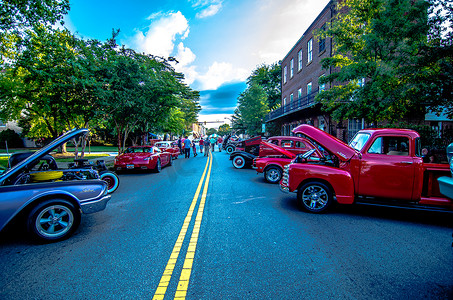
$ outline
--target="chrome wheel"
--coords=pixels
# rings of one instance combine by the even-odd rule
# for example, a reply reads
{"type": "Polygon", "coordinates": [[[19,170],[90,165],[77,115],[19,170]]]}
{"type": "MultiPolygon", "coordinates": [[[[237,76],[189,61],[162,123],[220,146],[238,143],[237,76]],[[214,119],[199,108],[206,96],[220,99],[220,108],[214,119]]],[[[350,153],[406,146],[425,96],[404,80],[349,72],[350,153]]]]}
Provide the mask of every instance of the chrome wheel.
{"type": "Polygon", "coordinates": [[[162,168],[160,159],[158,159],[156,164],[155,171],[158,173],[160,173],[162,168]]]}
{"type": "Polygon", "coordinates": [[[271,167],[265,170],[265,179],[270,183],[277,183],[281,180],[282,176],[282,170],[277,167],[271,167]]]}
{"type": "Polygon", "coordinates": [[[238,169],[244,168],[245,164],[245,159],[241,156],[239,155],[233,158],[233,166],[238,169]]]}
{"type": "Polygon", "coordinates": [[[329,187],[324,184],[320,182],[312,182],[304,184],[299,190],[298,197],[300,202],[305,209],[311,212],[318,213],[325,211],[331,204],[332,200],[332,193],[329,187]]]}
{"type": "Polygon", "coordinates": [[[71,235],[77,228],[80,222],[80,212],[68,201],[61,199],[59,200],[49,200],[39,204],[30,212],[28,220],[28,231],[38,240],[45,242],[56,241],[61,240],[71,235]]]}

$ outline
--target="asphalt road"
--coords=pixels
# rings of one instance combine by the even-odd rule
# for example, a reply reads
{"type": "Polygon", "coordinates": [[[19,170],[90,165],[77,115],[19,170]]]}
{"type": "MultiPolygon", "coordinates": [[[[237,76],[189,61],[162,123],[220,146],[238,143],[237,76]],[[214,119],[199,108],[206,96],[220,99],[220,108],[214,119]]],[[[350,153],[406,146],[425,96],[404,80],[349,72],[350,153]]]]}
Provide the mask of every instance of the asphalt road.
{"type": "Polygon", "coordinates": [[[82,217],[82,222],[75,235],[65,241],[53,244],[37,245],[28,241],[21,230],[11,227],[0,234],[0,299],[172,299],[177,295],[185,295],[187,299],[453,299],[453,281],[452,214],[357,206],[338,206],[328,214],[316,215],[300,211],[297,205],[295,195],[281,193],[277,186],[265,183],[262,175],[252,170],[235,170],[225,153],[214,152],[210,171],[207,157],[199,155],[186,160],[182,156],[159,174],[142,172],[120,175],[121,184],[104,211],[82,217]],[[209,181],[207,186],[201,185],[196,198],[198,183],[209,181]]]}

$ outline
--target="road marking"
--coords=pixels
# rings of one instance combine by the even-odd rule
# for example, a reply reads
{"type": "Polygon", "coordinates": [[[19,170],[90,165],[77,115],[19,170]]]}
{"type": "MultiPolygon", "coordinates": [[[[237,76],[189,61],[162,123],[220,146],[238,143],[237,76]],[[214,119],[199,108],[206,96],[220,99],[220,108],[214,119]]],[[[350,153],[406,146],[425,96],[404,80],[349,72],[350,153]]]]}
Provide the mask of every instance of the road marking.
{"type": "Polygon", "coordinates": [[[210,154],[211,159],[210,161],[209,168],[204,185],[203,192],[198,210],[195,221],[194,229],[193,229],[191,238],[189,243],[189,247],[184,261],[183,267],[177,287],[177,290],[174,299],[185,299],[187,292],[188,287],[192,269],[193,261],[195,254],[202,219],[203,215],[207,191],[209,183],[212,164],[212,154],[210,154]]]}
{"type": "MultiPolygon", "coordinates": [[[[180,253],[182,245],[186,235],[196,205],[198,201],[199,196],[204,179],[209,165],[209,172],[206,180],[209,182],[210,173],[212,162],[212,157],[211,153],[208,157],[205,168],[192,201],[180,232],[174,246],[171,254],[152,300],[163,300],[173,273],[175,265],[180,253]]],[[[184,281],[187,285],[185,289],[184,296],[186,293],[193,261],[193,256],[196,246],[196,240],[194,245],[191,238],[187,255],[184,262],[183,271],[180,278],[187,278],[187,281],[184,281]],[[190,251],[192,257],[188,256],[190,251]],[[187,269],[190,272],[187,274],[187,269]]],[[[203,206],[204,209],[204,201],[206,197],[207,187],[206,183],[202,196],[203,206]]],[[[194,227],[192,237],[196,230],[198,238],[199,226],[200,225],[194,227]]],[[[199,208],[195,223],[197,225],[198,215],[200,210],[199,208]]],[[[199,222],[201,224],[201,218],[199,222]]],[[[179,290],[179,283],[178,288],[179,290]]]]}

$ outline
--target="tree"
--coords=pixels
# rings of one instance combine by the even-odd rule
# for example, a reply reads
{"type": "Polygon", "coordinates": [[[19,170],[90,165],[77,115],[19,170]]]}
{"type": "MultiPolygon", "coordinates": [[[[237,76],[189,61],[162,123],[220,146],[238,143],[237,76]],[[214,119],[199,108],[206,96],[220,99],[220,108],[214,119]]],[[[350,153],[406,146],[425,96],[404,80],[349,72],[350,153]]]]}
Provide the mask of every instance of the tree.
{"type": "MultiPolygon", "coordinates": [[[[337,2],[338,15],[324,31],[318,31],[318,38],[324,38],[329,36],[334,38],[333,56],[322,60],[324,68],[334,67],[338,71],[321,78],[321,83],[333,83],[333,87],[318,94],[316,100],[323,104],[324,109],[331,112],[333,117],[338,120],[349,118],[363,118],[369,122],[400,120],[405,117],[416,114],[424,116],[424,105],[431,96],[426,93],[426,85],[422,81],[429,76],[439,72],[439,68],[432,67],[440,62],[436,58],[432,65],[427,63],[427,55],[430,42],[428,38],[429,29],[428,10],[433,3],[421,0],[346,0],[337,2]]],[[[446,58],[446,53],[437,54],[446,58]]]]}
{"type": "Polygon", "coordinates": [[[223,124],[219,126],[218,133],[221,136],[227,135],[232,133],[230,132],[232,131],[229,124],[223,124]]]}
{"type": "Polygon", "coordinates": [[[263,88],[257,84],[253,83],[242,93],[241,93],[238,99],[238,107],[233,118],[233,122],[234,124],[236,119],[240,119],[247,131],[246,133],[252,135],[259,135],[262,130],[262,124],[264,116],[269,112],[269,110],[266,93],[263,88]]]}
{"type": "Polygon", "coordinates": [[[276,63],[269,65],[263,64],[257,67],[247,79],[247,84],[249,85],[256,84],[261,86],[266,93],[268,100],[268,105],[270,109],[281,103],[281,76],[282,72],[280,63],[276,63]]]}
{"type": "Polygon", "coordinates": [[[213,128],[208,128],[206,132],[207,135],[209,136],[213,134],[217,134],[217,129],[213,128]]]}

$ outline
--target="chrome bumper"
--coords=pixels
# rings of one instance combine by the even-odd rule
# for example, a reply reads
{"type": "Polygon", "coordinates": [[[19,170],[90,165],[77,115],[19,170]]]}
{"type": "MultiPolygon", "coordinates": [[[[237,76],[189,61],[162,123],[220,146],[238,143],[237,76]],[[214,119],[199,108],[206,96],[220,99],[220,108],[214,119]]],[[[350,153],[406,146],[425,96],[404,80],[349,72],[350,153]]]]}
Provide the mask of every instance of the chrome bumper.
{"type": "Polygon", "coordinates": [[[107,204],[111,197],[111,195],[106,195],[99,199],[97,199],[80,203],[81,209],[83,213],[88,214],[98,212],[104,210],[107,204]]]}

